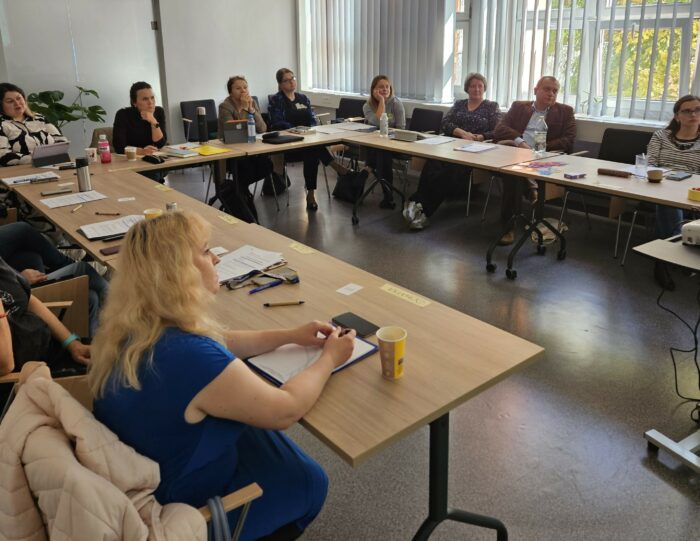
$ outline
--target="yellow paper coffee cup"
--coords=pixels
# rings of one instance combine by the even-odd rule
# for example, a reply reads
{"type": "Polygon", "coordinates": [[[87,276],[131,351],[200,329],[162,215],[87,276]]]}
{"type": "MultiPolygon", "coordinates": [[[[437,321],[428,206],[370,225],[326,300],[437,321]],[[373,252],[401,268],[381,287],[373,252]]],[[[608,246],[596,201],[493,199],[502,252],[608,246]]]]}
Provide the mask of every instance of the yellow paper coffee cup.
{"type": "Polygon", "coordinates": [[[405,354],[407,331],[399,326],[387,326],[379,329],[376,333],[379,345],[382,373],[383,377],[390,380],[396,380],[402,377],[404,373],[405,354]]]}

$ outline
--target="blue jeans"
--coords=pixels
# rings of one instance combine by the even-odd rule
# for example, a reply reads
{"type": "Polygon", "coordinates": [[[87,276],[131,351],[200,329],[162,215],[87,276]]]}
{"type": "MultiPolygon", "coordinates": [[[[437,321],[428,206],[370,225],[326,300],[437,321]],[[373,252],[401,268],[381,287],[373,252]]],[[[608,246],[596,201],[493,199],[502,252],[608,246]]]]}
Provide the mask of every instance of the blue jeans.
{"type": "MultiPolygon", "coordinates": [[[[19,272],[29,268],[44,272],[51,272],[75,262],[60,252],[40,233],[34,229],[26,222],[17,222],[0,226],[0,258],[4,259],[9,265],[19,272]]],[[[94,335],[97,328],[100,306],[105,301],[108,287],[108,283],[87,263],[81,262],[76,272],[77,276],[87,275],[89,279],[89,318],[90,334],[94,335]]]]}
{"type": "Polygon", "coordinates": [[[683,217],[683,211],[680,209],[660,205],[656,205],[656,216],[655,231],[657,238],[666,238],[680,234],[681,224],[683,217]]]}

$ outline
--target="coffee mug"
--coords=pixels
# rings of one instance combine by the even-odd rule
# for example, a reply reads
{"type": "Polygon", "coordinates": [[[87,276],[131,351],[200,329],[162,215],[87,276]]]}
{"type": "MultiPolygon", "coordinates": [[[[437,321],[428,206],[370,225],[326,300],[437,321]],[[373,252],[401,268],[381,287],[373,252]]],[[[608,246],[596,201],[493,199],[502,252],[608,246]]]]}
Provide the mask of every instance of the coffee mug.
{"type": "Polygon", "coordinates": [[[647,172],[647,177],[649,182],[656,183],[660,183],[663,178],[663,171],[662,169],[658,169],[650,168],[647,172]]]}
{"type": "Polygon", "coordinates": [[[97,148],[92,147],[90,148],[86,148],[85,151],[85,155],[89,162],[90,163],[97,163],[97,148]]]}

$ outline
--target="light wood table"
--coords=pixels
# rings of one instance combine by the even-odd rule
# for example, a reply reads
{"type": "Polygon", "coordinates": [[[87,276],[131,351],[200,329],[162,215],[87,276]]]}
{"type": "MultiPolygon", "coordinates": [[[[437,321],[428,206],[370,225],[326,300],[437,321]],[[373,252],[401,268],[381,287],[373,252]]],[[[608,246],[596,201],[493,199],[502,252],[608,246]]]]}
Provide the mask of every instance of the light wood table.
{"type": "MultiPolygon", "coordinates": [[[[111,173],[95,174],[91,177],[93,189],[107,196],[108,198],[84,204],[77,212],[71,212],[75,206],[70,206],[52,209],[41,203],[41,192],[55,187],[57,183],[35,184],[25,184],[12,187],[16,193],[66,234],[73,241],[81,246],[97,261],[111,266],[117,255],[103,255],[99,249],[119,244],[121,240],[107,241],[88,241],[78,230],[82,225],[115,219],[115,216],[98,216],[95,212],[118,213],[122,216],[133,214],[142,214],[146,208],[162,208],[165,212],[165,203],[176,202],[179,209],[192,210],[212,223],[219,222],[223,226],[217,229],[217,242],[226,240],[225,235],[236,238],[235,230],[244,228],[248,224],[173,189],[148,179],[130,170],[111,173]]],[[[73,192],[77,192],[77,182],[73,171],[62,171],[59,183],[74,181],[73,192]]]]}
{"type": "MultiPolygon", "coordinates": [[[[700,247],[687,246],[682,243],[680,236],[675,236],[668,239],[658,239],[633,248],[635,251],[654,260],[680,266],[696,272],[700,271],[700,247]]],[[[698,453],[700,449],[700,430],[696,430],[680,441],[673,440],[654,428],[645,432],[644,436],[647,441],[648,449],[655,453],[661,448],[696,472],[700,474],[700,457],[698,453]]]]}
{"type": "MultiPolygon", "coordinates": [[[[449,452],[449,412],[470,398],[503,379],[544,351],[540,347],[317,251],[309,250],[287,238],[257,225],[224,221],[220,212],[173,190],[162,191],[163,187],[131,171],[93,174],[93,187],[109,198],[87,204],[76,213],[70,213],[71,207],[50,210],[38,201],[47,184],[18,186],[15,191],[96,258],[119,270],[119,256],[105,260],[98,251],[105,243],[87,241],[76,229],[84,224],[93,222],[95,210],[126,214],[142,212],[144,208],[162,206],[165,201],[176,201],[179,207],[197,211],[212,224],[212,244],[220,244],[230,250],[246,243],[265,249],[281,252],[300,277],[300,284],[280,286],[252,295],[241,289],[232,291],[222,288],[213,309],[221,320],[234,328],[253,329],[294,326],[309,319],[329,320],[341,312],[352,311],[378,325],[400,325],[408,330],[406,375],[399,381],[391,382],[382,378],[377,354],[333,376],[316,404],[301,423],[350,464],[355,466],[426,424],[430,424],[430,463],[428,515],[414,539],[426,539],[442,520],[453,520],[496,529],[499,541],[507,538],[506,528],[499,520],[448,508],[449,452]],[[284,300],[305,300],[303,305],[265,309],[261,304],[284,300]],[[351,282],[363,288],[348,297],[336,291],[351,282]],[[134,201],[118,202],[120,197],[137,197],[134,201]]],[[[72,172],[61,172],[62,179],[75,179],[72,172]]],[[[13,168],[13,175],[23,173],[13,168]]]]}
{"type": "Polygon", "coordinates": [[[290,239],[254,224],[242,231],[254,245],[263,249],[282,252],[290,267],[298,271],[300,284],[280,286],[251,295],[244,289],[230,291],[222,287],[217,297],[216,312],[219,319],[235,328],[248,329],[295,326],[310,319],[329,320],[340,313],[351,311],[380,326],[397,325],[406,328],[408,333],[405,376],[395,383],[382,378],[378,353],[334,375],[316,404],[301,423],[352,466],[356,466],[426,424],[430,424],[430,442],[429,515],[414,539],[426,539],[435,526],[443,520],[452,519],[496,529],[500,532],[499,539],[505,539],[505,527],[497,520],[447,509],[449,423],[450,411],[535,358],[543,349],[538,346],[315,250],[307,253],[290,239]],[[263,302],[305,300],[303,305],[264,309],[263,302]],[[359,284],[363,288],[348,297],[336,291],[349,283],[359,284]],[[427,307],[418,305],[427,300],[427,307]]]}

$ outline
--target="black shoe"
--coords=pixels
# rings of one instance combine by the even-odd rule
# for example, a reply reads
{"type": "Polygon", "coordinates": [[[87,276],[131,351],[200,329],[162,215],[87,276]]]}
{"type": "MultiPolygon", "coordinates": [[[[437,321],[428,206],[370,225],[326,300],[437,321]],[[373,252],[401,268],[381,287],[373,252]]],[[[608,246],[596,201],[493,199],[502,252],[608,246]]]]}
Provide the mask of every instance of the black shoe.
{"type": "Polygon", "coordinates": [[[389,197],[386,197],[380,202],[379,207],[383,209],[395,209],[396,205],[396,204],[393,199],[389,197]]]}
{"type": "Polygon", "coordinates": [[[657,261],[654,267],[654,276],[655,280],[659,286],[666,290],[671,291],[675,290],[675,284],[670,274],[667,264],[657,261]]]}

